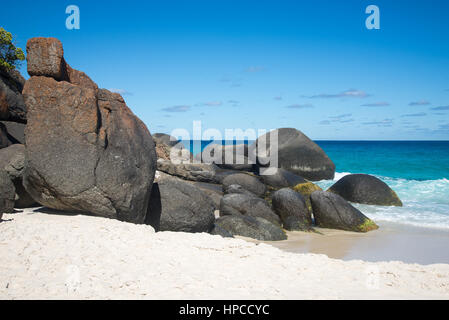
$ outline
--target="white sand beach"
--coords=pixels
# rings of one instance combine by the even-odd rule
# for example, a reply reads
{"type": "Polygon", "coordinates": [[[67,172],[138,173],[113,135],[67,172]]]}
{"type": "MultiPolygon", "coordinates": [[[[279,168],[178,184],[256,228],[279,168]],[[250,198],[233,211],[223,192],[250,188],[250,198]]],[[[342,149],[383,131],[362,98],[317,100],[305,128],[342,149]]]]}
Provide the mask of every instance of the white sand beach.
{"type": "Polygon", "coordinates": [[[90,216],[64,214],[36,209],[24,209],[12,214],[5,214],[0,225],[0,299],[449,299],[449,264],[420,265],[397,262],[366,262],[359,260],[349,261],[335,260],[319,254],[306,254],[286,252],[267,244],[258,244],[239,239],[227,239],[207,234],[195,234],[164,232],[157,233],[150,227],[90,216]]]}

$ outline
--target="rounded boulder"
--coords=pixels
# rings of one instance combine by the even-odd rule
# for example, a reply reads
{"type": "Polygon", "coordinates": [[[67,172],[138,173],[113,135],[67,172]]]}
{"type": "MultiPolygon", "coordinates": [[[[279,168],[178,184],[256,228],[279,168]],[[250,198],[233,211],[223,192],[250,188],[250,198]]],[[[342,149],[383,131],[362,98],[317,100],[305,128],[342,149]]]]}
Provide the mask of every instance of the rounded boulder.
{"type": "Polygon", "coordinates": [[[402,202],[394,191],[385,183],[381,180],[371,175],[363,174],[353,174],[345,176],[339,180],[332,186],[330,187],[328,191],[339,195],[348,201],[356,203],[385,206],[402,206],[402,202]]]}
{"type": "Polygon", "coordinates": [[[272,198],[272,205],[273,209],[280,217],[282,221],[284,229],[293,231],[294,230],[311,230],[312,220],[311,214],[307,207],[304,197],[300,194],[288,188],[283,188],[273,193],[272,198]]]}
{"type": "Polygon", "coordinates": [[[378,226],[361,212],[341,197],[339,195],[328,192],[321,191],[317,191],[311,194],[311,202],[316,225],[325,228],[338,229],[359,232],[367,232],[373,230],[378,229],[378,226]]]}
{"type": "Polygon", "coordinates": [[[257,196],[262,197],[264,196],[266,191],[266,187],[257,177],[242,173],[238,173],[236,174],[232,174],[225,177],[222,182],[223,188],[224,190],[230,186],[234,184],[239,185],[245,189],[251,192],[257,196]]]}
{"type": "Polygon", "coordinates": [[[146,219],[146,223],[154,227],[156,231],[163,231],[186,232],[194,233],[201,232],[208,232],[212,229],[215,219],[213,202],[207,194],[195,186],[176,178],[166,178],[154,184],[152,190],[146,219]]]}

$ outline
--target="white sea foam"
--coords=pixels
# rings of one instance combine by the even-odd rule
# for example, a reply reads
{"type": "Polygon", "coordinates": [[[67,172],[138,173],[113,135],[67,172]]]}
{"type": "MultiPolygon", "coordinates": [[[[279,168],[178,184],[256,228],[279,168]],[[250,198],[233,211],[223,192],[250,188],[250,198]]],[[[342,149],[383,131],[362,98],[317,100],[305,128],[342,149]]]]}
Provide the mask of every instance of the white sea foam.
{"type": "MultiPolygon", "coordinates": [[[[431,228],[445,229],[449,230],[449,179],[427,180],[421,181],[415,180],[397,179],[388,177],[376,176],[386,183],[396,192],[403,202],[403,207],[389,207],[354,204],[358,209],[371,218],[376,221],[386,221],[417,226],[431,228]]],[[[334,180],[319,181],[317,184],[324,189],[328,188],[336,182],[335,181],[350,173],[345,172],[341,173],[336,173],[334,180]]]]}
{"type": "Polygon", "coordinates": [[[349,172],[336,172],[334,176],[334,177],[333,181],[337,181],[344,177],[344,176],[352,174],[349,172]]]}

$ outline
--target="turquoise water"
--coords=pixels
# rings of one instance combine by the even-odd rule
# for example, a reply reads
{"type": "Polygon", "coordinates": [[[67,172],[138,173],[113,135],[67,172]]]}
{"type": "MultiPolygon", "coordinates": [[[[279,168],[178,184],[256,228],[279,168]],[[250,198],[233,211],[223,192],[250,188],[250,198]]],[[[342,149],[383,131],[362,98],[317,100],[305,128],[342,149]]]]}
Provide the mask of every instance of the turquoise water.
{"type": "Polygon", "coordinates": [[[431,228],[445,229],[449,230],[449,141],[443,141],[316,141],[334,162],[336,166],[336,175],[334,180],[322,181],[317,183],[323,188],[328,188],[344,175],[351,173],[368,173],[376,176],[385,182],[396,192],[403,202],[404,207],[384,207],[353,204],[365,214],[376,221],[390,221],[399,223],[431,228]]]}
{"type": "MultiPolygon", "coordinates": [[[[389,221],[398,223],[431,228],[445,229],[449,230],[449,141],[316,141],[334,162],[336,166],[336,174],[334,180],[321,181],[317,183],[325,190],[343,176],[350,173],[365,173],[374,175],[384,181],[396,192],[403,202],[404,207],[384,207],[353,204],[365,214],[376,221],[389,221]]],[[[204,141],[193,143],[190,149],[195,155],[209,143],[204,141]]]]}
{"type": "Polygon", "coordinates": [[[356,172],[374,174],[394,178],[399,178],[411,180],[424,180],[449,179],[449,141],[316,141],[318,145],[322,148],[335,163],[337,172],[356,172]]]}

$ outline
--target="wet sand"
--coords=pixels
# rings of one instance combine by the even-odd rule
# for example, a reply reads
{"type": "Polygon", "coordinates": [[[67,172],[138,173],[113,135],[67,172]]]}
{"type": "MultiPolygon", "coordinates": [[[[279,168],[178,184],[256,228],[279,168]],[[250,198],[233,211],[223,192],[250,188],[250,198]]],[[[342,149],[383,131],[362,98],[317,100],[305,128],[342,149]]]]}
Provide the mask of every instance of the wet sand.
{"type": "Polygon", "coordinates": [[[324,254],[331,258],[346,260],[361,260],[374,262],[385,261],[402,261],[408,263],[430,264],[439,263],[449,263],[449,231],[402,225],[389,222],[378,222],[380,229],[366,233],[358,233],[319,228],[315,229],[322,234],[306,232],[288,232],[288,240],[275,242],[265,242],[285,251],[297,253],[311,253],[324,254]]]}

